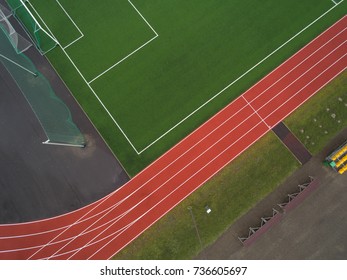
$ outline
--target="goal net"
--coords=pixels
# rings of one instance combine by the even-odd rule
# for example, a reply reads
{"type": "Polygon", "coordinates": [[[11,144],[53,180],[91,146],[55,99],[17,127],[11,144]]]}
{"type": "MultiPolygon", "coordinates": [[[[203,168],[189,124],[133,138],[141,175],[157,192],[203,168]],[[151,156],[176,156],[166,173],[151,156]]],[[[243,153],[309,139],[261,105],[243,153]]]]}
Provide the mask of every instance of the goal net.
{"type": "MultiPolygon", "coordinates": [[[[25,55],[24,51],[32,44],[19,35],[9,21],[10,12],[7,11],[0,6],[0,68],[5,68],[12,78],[18,88],[25,98],[35,114],[47,137],[45,143],[52,143],[64,145],[83,147],[85,146],[85,138],[74,122],[70,111],[66,104],[57,96],[49,81],[36,67],[29,57],[25,55]]],[[[1,76],[3,71],[0,71],[1,76]]]]}
{"type": "Polygon", "coordinates": [[[36,13],[29,1],[23,0],[6,0],[13,14],[21,24],[28,34],[40,52],[44,54],[51,50],[58,44],[56,38],[45,29],[41,25],[38,20],[39,16],[35,17],[34,14],[36,13]]]}
{"type": "Polygon", "coordinates": [[[33,45],[27,40],[19,34],[18,34],[9,21],[8,18],[12,15],[10,11],[1,5],[0,6],[0,27],[4,32],[7,36],[13,47],[17,53],[20,53],[25,51],[33,45]]]}

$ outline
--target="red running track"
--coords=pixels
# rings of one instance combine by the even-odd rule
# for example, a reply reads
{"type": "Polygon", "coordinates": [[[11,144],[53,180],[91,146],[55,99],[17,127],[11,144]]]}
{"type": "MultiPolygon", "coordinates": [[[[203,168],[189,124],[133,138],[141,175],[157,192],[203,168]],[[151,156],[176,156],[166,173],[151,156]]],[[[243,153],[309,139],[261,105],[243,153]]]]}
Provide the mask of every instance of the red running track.
{"type": "Polygon", "coordinates": [[[346,50],[347,30],[347,16],[345,16],[238,98],[231,103],[153,163],[121,188],[100,200],[79,210],[54,218],[28,223],[5,225],[0,225],[0,259],[108,259],[124,247],[199,187],[217,172],[260,138],[346,68],[347,64],[346,50]]]}

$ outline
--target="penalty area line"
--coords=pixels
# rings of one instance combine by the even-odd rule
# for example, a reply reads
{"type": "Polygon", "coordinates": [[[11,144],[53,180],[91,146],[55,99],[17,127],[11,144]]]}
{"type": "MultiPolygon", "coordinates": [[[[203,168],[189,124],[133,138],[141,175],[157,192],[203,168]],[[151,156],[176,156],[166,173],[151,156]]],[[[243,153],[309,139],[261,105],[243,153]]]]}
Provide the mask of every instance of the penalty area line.
{"type": "Polygon", "coordinates": [[[113,65],[98,75],[88,82],[86,83],[90,84],[92,83],[99,78],[108,72],[121,63],[137,52],[151,42],[159,36],[158,33],[157,35],[153,37],[149,40],[133,51],[113,65]]]}

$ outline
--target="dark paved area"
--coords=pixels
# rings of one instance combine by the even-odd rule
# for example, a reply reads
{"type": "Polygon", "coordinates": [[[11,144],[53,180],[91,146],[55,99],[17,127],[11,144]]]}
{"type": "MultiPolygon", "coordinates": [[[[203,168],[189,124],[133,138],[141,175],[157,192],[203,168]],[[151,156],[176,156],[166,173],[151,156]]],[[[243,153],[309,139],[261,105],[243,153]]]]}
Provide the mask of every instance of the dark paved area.
{"type": "Polygon", "coordinates": [[[347,241],[346,237],[347,227],[347,174],[339,175],[330,168],[323,166],[322,162],[327,154],[331,152],[347,139],[347,128],[331,141],[321,153],[314,157],[291,176],[271,194],[261,201],[252,209],[233,224],[216,242],[201,252],[195,259],[347,259],[347,241]],[[320,184],[297,208],[284,215],[280,223],[276,225],[249,247],[243,247],[237,237],[246,235],[250,226],[258,225],[261,217],[269,215],[272,208],[282,201],[286,195],[297,191],[297,185],[306,181],[310,174],[319,180],[320,184]]]}
{"type": "Polygon", "coordinates": [[[273,131],[279,138],[283,143],[292,153],[298,160],[302,165],[306,163],[310,160],[312,156],[306,148],[286,126],[283,122],[281,122],[271,130],[273,130],[273,131]]]}
{"type": "MultiPolygon", "coordinates": [[[[87,145],[85,149],[78,148],[55,146],[41,144],[47,139],[39,123],[29,105],[4,67],[0,62],[0,223],[16,223],[46,218],[72,211],[97,200],[110,193],[129,180],[128,176],[96,130],[65,86],[55,73],[49,63],[32,47],[25,54],[32,58],[42,72],[50,81],[56,93],[68,106],[71,111],[73,119],[87,140],[87,145]]],[[[0,0],[1,5],[5,0],[0,0]]]]}

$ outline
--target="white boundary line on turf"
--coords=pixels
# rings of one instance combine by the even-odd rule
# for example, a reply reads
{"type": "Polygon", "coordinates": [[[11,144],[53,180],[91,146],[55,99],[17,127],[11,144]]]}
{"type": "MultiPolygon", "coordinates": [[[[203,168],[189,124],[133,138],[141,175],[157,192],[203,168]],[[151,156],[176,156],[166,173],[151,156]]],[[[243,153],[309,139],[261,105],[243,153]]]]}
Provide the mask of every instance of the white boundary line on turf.
{"type": "Polygon", "coordinates": [[[205,102],[192,112],[172,127],[169,129],[159,137],[149,144],[146,147],[139,151],[139,155],[140,154],[142,153],[153,145],[160,140],[174,129],[185,121],[202,108],[204,107],[222,93],[254,69],[277,52],[294,39],[306,30],[323,17],[334,9],[345,0],[341,0],[341,1],[332,7],[330,8],[320,16],[305,27],[276,49],[256,64],[240,76],[225,87],[220,91],[205,102]]]}
{"type": "Polygon", "coordinates": [[[160,35],[156,35],[136,49],[120,60],[98,75],[88,82],[88,84],[90,84],[94,82],[96,80],[101,77],[108,72],[128,58],[137,52],[151,42],[159,36],[160,35]]]}
{"type": "Polygon", "coordinates": [[[160,36],[158,34],[154,29],[144,17],[135,6],[130,0],[127,1],[131,4],[131,5],[141,17],[151,29],[155,34],[156,36],[160,36]]]}
{"type": "Polygon", "coordinates": [[[343,1],[345,0],[342,0],[338,2],[335,0],[330,0],[336,5],[337,5],[341,3],[343,1]]]}
{"type": "Polygon", "coordinates": [[[80,34],[81,36],[76,39],[75,40],[71,42],[67,45],[61,48],[67,49],[65,48],[67,48],[79,40],[84,37],[84,34],[74,21],[65,9],[58,0],[56,0],[57,4],[59,5],[66,15],[76,28],[80,34]]]}
{"type": "Polygon", "coordinates": [[[123,58],[117,62],[101,73],[95,77],[91,79],[88,83],[89,84],[93,83],[96,80],[111,70],[118,65],[131,56],[137,52],[155,39],[160,35],[155,31],[155,30],[144,17],[130,0],[127,0],[128,2],[135,10],[139,15],[145,22],[155,35],[155,36],[150,39],[139,47],[123,58]]]}

